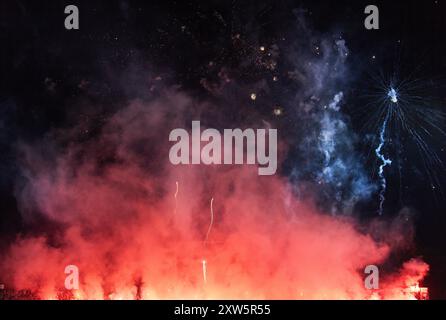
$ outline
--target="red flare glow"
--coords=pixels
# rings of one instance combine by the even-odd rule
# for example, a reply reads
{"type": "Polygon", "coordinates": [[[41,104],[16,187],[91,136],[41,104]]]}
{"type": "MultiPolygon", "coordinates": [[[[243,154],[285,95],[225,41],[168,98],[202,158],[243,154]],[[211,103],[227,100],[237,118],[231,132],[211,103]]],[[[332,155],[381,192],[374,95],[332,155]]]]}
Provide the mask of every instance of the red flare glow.
{"type": "Polygon", "coordinates": [[[424,297],[424,291],[419,286],[429,267],[416,259],[406,263],[399,273],[380,279],[380,290],[367,290],[364,285],[364,268],[370,264],[380,265],[393,249],[386,243],[377,243],[371,236],[358,232],[352,219],[323,215],[308,203],[299,201],[290,193],[289,184],[279,177],[258,177],[256,168],[177,167],[166,166],[160,175],[150,175],[138,165],[128,147],[142,135],[134,132],[147,127],[153,120],[152,115],[133,113],[121,115],[113,119],[100,140],[81,148],[87,155],[82,164],[75,163],[75,147],[58,159],[56,166],[44,164],[33,152],[28,153],[31,176],[22,194],[28,201],[26,205],[37,208],[59,227],[36,235],[22,236],[14,242],[3,257],[0,269],[2,280],[8,288],[32,290],[36,297],[47,299],[411,299],[424,297]],[[101,149],[104,141],[114,141],[122,160],[99,170],[93,160],[101,149]],[[79,269],[79,290],[69,292],[63,289],[65,277],[64,270],[67,265],[76,265],[79,269]],[[206,236],[210,224],[209,201],[213,198],[213,223],[211,232],[206,236]],[[117,128],[133,128],[114,135],[117,128]],[[203,260],[206,260],[206,278],[203,277],[203,260]],[[129,125],[126,120],[134,121],[129,125]]]}

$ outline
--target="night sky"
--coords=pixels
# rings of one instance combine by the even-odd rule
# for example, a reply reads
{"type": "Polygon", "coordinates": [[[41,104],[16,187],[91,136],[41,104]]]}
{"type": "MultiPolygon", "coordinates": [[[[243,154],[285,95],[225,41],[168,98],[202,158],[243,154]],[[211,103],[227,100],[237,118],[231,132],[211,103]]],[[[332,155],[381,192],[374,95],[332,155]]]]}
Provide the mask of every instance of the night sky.
{"type": "MultiPolygon", "coordinates": [[[[56,152],[43,142],[56,138],[58,151],[63,151],[73,141],[80,145],[93,139],[111,116],[133,100],[150,101],[160,96],[165,88],[175,88],[211,106],[202,112],[202,121],[211,127],[224,128],[231,124],[266,122],[277,128],[281,138],[289,147],[282,159],[278,174],[289,179],[292,185],[307,186],[296,191],[299,195],[310,193],[319,208],[329,215],[354,217],[366,231],[372,221],[394,222],[410,244],[389,260],[389,264],[411,257],[422,257],[431,267],[425,282],[433,299],[446,299],[446,167],[440,166],[446,159],[446,123],[442,113],[446,111],[446,2],[442,0],[372,1],[380,10],[380,30],[364,29],[364,9],[371,1],[279,1],[123,1],[21,1],[5,0],[0,5],[0,250],[5,251],[18,235],[46,233],[60,227],[38,210],[23,215],[23,197],[18,196],[28,173],[23,167],[24,155],[19,145],[42,145],[40,151],[44,156],[56,152]],[[430,122],[423,122],[423,113],[415,114],[408,126],[422,130],[427,153],[419,148],[409,133],[396,125],[389,126],[385,154],[394,161],[385,171],[387,182],[383,216],[377,217],[378,192],[366,188],[379,185],[377,173],[378,163],[374,150],[379,142],[379,122],[371,124],[372,114],[357,112],[363,105],[374,105],[373,90],[380,85],[378,79],[406,80],[412,85],[415,104],[421,100],[436,113],[430,122]],[[313,125],[320,120],[316,113],[310,115],[299,110],[301,104],[327,104],[339,90],[344,94],[339,113],[331,117],[349,128],[339,133],[339,143],[332,155],[346,166],[334,181],[320,176],[321,160],[317,149],[308,149],[320,128],[313,125]],[[321,89],[305,82],[310,72],[321,72],[322,61],[335,66],[339,63],[324,55],[333,48],[324,44],[342,42],[346,49],[342,67],[321,80],[321,89]],[[64,7],[69,4],[77,5],[80,12],[80,30],[64,29],[64,7]],[[58,132],[70,130],[70,136],[58,139],[58,132]]],[[[195,116],[194,111],[185,111],[186,125],[195,116]]],[[[156,170],[156,163],[148,163],[148,170],[156,170]]],[[[103,163],[115,161],[104,156],[103,163]]]]}

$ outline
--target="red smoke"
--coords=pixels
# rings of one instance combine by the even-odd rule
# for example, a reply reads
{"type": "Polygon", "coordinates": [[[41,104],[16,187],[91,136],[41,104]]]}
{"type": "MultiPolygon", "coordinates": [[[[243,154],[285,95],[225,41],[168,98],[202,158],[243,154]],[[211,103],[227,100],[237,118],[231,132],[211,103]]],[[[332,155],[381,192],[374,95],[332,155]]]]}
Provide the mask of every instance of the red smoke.
{"type": "MultiPolygon", "coordinates": [[[[75,143],[75,133],[56,132],[51,140],[67,139],[68,147],[54,156],[30,147],[23,147],[23,167],[27,178],[25,186],[20,192],[21,211],[31,220],[31,211],[40,211],[56,226],[36,235],[24,235],[18,238],[4,255],[0,271],[6,285],[17,290],[30,289],[43,299],[60,298],[64,292],[65,270],[66,265],[76,265],[80,272],[80,289],[67,294],[69,298],[92,299],[402,299],[418,298],[417,287],[429,268],[421,261],[413,260],[403,266],[400,273],[380,278],[380,290],[367,290],[364,285],[364,268],[370,264],[379,264],[385,261],[392,249],[388,244],[375,242],[371,237],[356,230],[352,219],[323,215],[309,203],[299,201],[293,196],[285,179],[278,176],[258,176],[256,167],[224,166],[171,166],[168,159],[168,132],[171,128],[184,126],[180,117],[170,111],[169,106],[175,105],[175,111],[182,110],[191,102],[181,95],[150,105],[135,103],[110,119],[97,138],[75,143]],[[211,218],[210,202],[213,197],[214,220],[207,242],[205,241],[211,218]],[[206,282],[203,273],[203,261],[206,261],[206,282]]],[[[40,150],[50,150],[47,144],[40,150]]]]}

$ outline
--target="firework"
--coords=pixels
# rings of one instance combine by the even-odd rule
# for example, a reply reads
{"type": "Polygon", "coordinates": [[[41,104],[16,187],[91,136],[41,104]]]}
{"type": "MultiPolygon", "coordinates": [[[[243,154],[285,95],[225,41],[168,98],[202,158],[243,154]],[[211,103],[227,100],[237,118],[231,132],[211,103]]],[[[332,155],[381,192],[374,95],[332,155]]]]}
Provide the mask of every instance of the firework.
{"type": "Polygon", "coordinates": [[[446,115],[439,109],[437,100],[431,92],[435,87],[432,81],[423,80],[411,77],[400,79],[396,73],[388,79],[382,74],[372,76],[371,90],[362,96],[367,102],[354,113],[355,117],[366,118],[362,130],[366,132],[377,132],[378,142],[374,152],[379,162],[377,172],[380,183],[379,196],[379,214],[382,214],[387,184],[385,173],[385,167],[390,166],[393,162],[391,158],[398,158],[399,167],[401,171],[403,161],[399,156],[405,152],[404,159],[414,164],[420,160],[407,157],[409,147],[415,146],[426,175],[433,190],[437,190],[436,186],[440,186],[438,178],[438,170],[444,170],[444,165],[434,147],[438,144],[442,145],[446,134],[442,128],[446,119],[446,115]],[[389,143],[395,140],[398,144],[398,149],[391,148],[394,144],[389,143]],[[410,144],[402,144],[404,140],[410,141],[410,144]],[[390,156],[384,155],[384,148],[390,156]]]}

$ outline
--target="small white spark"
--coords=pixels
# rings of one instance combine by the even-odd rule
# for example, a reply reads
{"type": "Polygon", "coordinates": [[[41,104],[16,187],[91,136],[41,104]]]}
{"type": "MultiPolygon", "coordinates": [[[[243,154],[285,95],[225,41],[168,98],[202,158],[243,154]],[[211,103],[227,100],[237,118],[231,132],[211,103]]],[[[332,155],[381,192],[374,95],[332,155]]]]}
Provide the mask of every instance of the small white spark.
{"type": "Polygon", "coordinates": [[[394,88],[390,88],[390,90],[389,90],[387,95],[393,103],[398,103],[398,96],[397,92],[394,88]]]}

